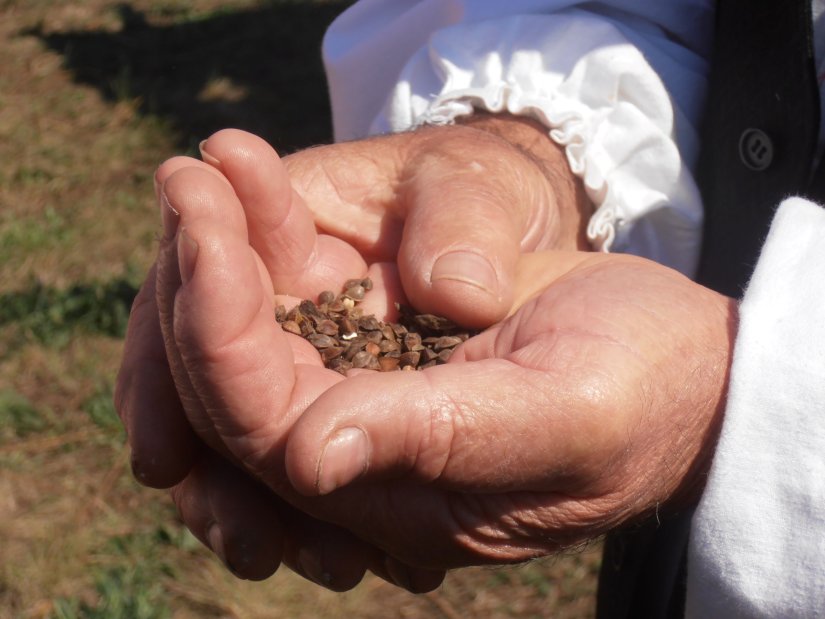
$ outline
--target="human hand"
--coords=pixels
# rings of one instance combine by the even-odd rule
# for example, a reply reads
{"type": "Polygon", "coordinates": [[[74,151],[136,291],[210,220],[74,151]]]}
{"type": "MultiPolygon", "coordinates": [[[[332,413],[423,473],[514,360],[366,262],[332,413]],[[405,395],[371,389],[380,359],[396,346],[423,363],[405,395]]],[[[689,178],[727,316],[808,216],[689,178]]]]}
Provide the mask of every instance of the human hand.
{"type": "MultiPolygon", "coordinates": [[[[492,200],[475,205],[482,218],[509,222],[504,233],[489,241],[487,257],[495,262],[501,290],[492,296],[484,289],[481,296],[463,281],[446,278],[429,286],[415,273],[456,241],[451,237],[457,226],[436,214],[428,227],[426,221],[403,227],[398,218],[400,213],[415,221],[415,214],[434,206],[434,198],[409,197],[388,205],[384,214],[373,212],[372,224],[349,236],[368,256],[391,258],[391,247],[404,228],[409,247],[415,247],[417,238],[433,252],[428,256],[420,251],[405,261],[403,248],[398,255],[402,273],[406,273],[422,306],[428,298],[443,296],[461,300],[445,310],[464,322],[488,320],[485,315],[501,315],[510,294],[513,247],[535,248],[554,244],[568,246],[581,243],[581,232],[570,225],[582,217],[583,201],[571,183],[560,183],[558,192],[544,197],[555,203],[550,213],[545,199],[529,201],[530,191],[541,193],[541,176],[521,152],[509,152],[513,171],[524,165],[526,172],[513,176],[521,183],[509,192],[497,186],[486,193],[483,187],[468,187],[466,200],[481,192],[507,201],[521,195],[527,201],[504,205],[492,200]],[[573,209],[556,209],[572,196],[578,200],[573,209]],[[508,205],[508,213],[494,213],[508,205]]],[[[278,288],[306,297],[366,268],[359,255],[346,244],[326,235],[317,236],[305,215],[301,196],[283,197],[289,189],[279,164],[259,141],[239,142],[237,132],[215,136],[220,142],[212,149],[221,154],[221,161],[205,153],[205,158],[232,179],[251,223],[249,234],[278,288]],[[291,234],[267,235],[261,231],[280,227],[289,229],[291,234]],[[256,176],[261,182],[256,189],[245,191],[256,176]]],[[[180,358],[167,359],[157,311],[156,296],[167,311],[167,323],[171,320],[171,301],[178,278],[168,268],[157,277],[166,284],[157,289],[153,270],[136,302],[117,390],[118,409],[129,431],[137,477],[150,486],[167,487],[183,480],[198,460],[200,449],[182,410],[168,364],[180,366],[180,358]]],[[[193,474],[174,492],[185,518],[204,541],[212,545],[202,521],[181,497],[198,494],[193,488],[213,497],[213,516],[220,506],[252,503],[252,493],[241,483],[225,481],[233,477],[230,471],[217,476],[207,494],[203,473],[193,474]]],[[[323,175],[322,191],[308,193],[322,212],[330,191],[343,190],[353,200],[359,184],[347,178],[340,179],[340,186],[333,181],[342,174],[329,147],[309,152],[321,156],[323,175]]],[[[376,265],[379,282],[387,282],[371,296],[386,308],[401,294],[393,264],[376,265]],[[387,291],[383,299],[376,293],[387,291]]],[[[175,263],[175,219],[169,209],[163,209],[167,232],[161,244],[162,263],[175,263]]],[[[205,165],[179,157],[160,167],[157,178],[159,189],[177,170],[205,165]]],[[[391,158],[383,161],[383,166],[369,162],[368,150],[356,153],[352,144],[347,154],[362,158],[363,168],[376,179],[398,162],[391,158]]],[[[414,152],[425,169],[435,159],[461,153],[455,150],[411,149],[406,135],[407,155],[414,152]]],[[[431,170],[406,180],[412,193],[421,185],[431,189],[444,181],[442,166],[434,179],[431,170]]],[[[305,164],[308,159],[297,156],[289,160],[307,173],[298,175],[305,187],[317,182],[317,170],[305,164]]],[[[502,141],[480,137],[481,132],[458,131],[495,148],[491,152],[501,153],[502,141]]],[[[271,526],[259,548],[271,547],[273,558],[280,540],[271,526]]],[[[201,407],[192,392],[184,389],[184,400],[196,418],[201,407]]],[[[375,207],[374,191],[382,192],[380,185],[364,188],[365,204],[375,207]]],[[[468,234],[469,247],[482,250],[489,239],[468,234]]],[[[516,130],[516,141],[530,135],[521,122],[504,122],[516,130]]],[[[453,203],[459,211],[473,206],[459,196],[453,203]]],[[[446,165],[461,168],[467,161],[457,156],[446,165]]],[[[278,560],[264,560],[264,571],[274,569],[278,560]]],[[[246,573],[260,578],[261,565],[246,573]]],[[[400,144],[386,145],[381,152],[387,154],[400,144]]],[[[273,514],[272,505],[265,509],[259,506],[258,511],[273,514]]],[[[537,149],[526,144],[521,147],[533,151],[536,158],[537,149]]],[[[433,576],[424,574],[424,581],[433,582],[433,576]]],[[[205,470],[215,470],[216,464],[210,464],[205,470]]],[[[356,166],[346,164],[350,173],[356,166]]],[[[507,156],[497,160],[507,164],[507,156]]],[[[354,179],[363,183],[365,176],[354,179]]]]}
{"type": "MultiPolygon", "coordinates": [[[[289,375],[289,343],[271,319],[272,297],[267,295],[268,276],[258,265],[244,237],[218,224],[210,210],[170,181],[165,186],[197,251],[196,259],[179,262],[184,282],[175,295],[174,340],[216,435],[239,462],[299,509],[349,530],[407,564],[438,568],[474,563],[519,561],[601,533],[653,510],[689,502],[700,491],[718,426],[730,358],[735,304],[668,269],[638,258],[564,252],[523,258],[520,270],[533,295],[509,319],[467,342],[448,364],[419,373],[368,374],[345,379],[310,362],[295,365],[289,388],[275,389],[261,378],[289,375]],[[329,445],[345,448],[337,455],[329,445]]],[[[205,189],[221,201],[220,185],[205,189]]]]}
{"type": "Polygon", "coordinates": [[[445,365],[417,374],[358,376],[323,393],[303,413],[289,433],[285,464],[291,485],[309,499],[288,498],[293,504],[320,518],[337,523],[411,565],[445,568],[476,564],[521,561],[577,544],[655,513],[665,513],[695,504],[702,490],[720,427],[737,318],[736,302],[693,283],[677,273],[651,262],[628,256],[552,254],[545,257],[553,272],[541,268],[542,255],[527,256],[522,265],[525,279],[544,289],[504,321],[465,343],[445,365]]]}
{"type": "MultiPolygon", "coordinates": [[[[447,316],[466,326],[485,326],[500,320],[514,303],[513,277],[519,252],[553,248],[585,247],[583,232],[588,206],[581,185],[573,180],[560,150],[546,136],[545,130],[524,119],[478,116],[471,121],[477,128],[445,127],[308,150],[280,160],[264,142],[240,131],[221,131],[204,144],[204,157],[212,166],[187,158],[175,158],[162,165],[156,175],[157,196],[168,178],[188,167],[221,172],[229,179],[244,208],[250,243],[268,270],[275,290],[309,298],[326,288],[336,289],[345,279],[369,274],[363,255],[373,263],[370,274],[388,291],[382,300],[377,290],[366,306],[380,314],[393,311],[390,299],[404,300],[404,293],[418,309],[447,316]],[[309,208],[327,229],[347,240],[326,234],[316,234],[309,208]],[[451,276],[440,257],[449,256],[456,268],[451,276]],[[493,283],[489,278],[485,264],[493,266],[493,283]],[[284,162],[292,174],[289,179],[284,171],[284,162]],[[455,258],[465,252],[475,257],[455,258]]],[[[181,480],[192,466],[197,445],[177,397],[163,343],[156,296],[163,297],[162,306],[171,307],[169,296],[175,293],[174,276],[168,286],[157,288],[154,267],[135,302],[116,391],[116,404],[128,432],[136,477],[145,485],[168,488],[181,480]]],[[[167,229],[160,251],[174,254],[175,214],[167,207],[161,209],[167,229]]]]}
{"type": "MultiPolygon", "coordinates": [[[[393,572],[413,573],[410,588],[415,591],[428,590],[438,585],[444,573],[430,570],[410,570],[338,527],[312,519],[287,505],[199,441],[183,412],[183,405],[198,428],[205,429],[212,420],[188,376],[183,376],[183,358],[174,348],[166,349],[163,331],[174,341],[175,288],[181,285],[178,266],[185,261],[185,251],[178,251],[185,238],[180,235],[171,209],[165,218],[167,227],[157,263],[136,299],[128,337],[138,368],[124,364],[118,382],[118,407],[134,444],[148,447],[149,463],[173,485],[172,494],[184,523],[240,577],[255,579],[268,577],[282,561],[299,573],[329,588],[342,591],[357,584],[367,569],[394,583],[393,572]],[[142,419],[132,415],[135,396],[141,397],[142,419]],[[124,392],[132,399],[124,403],[124,392]],[[179,384],[172,378],[173,367],[179,384]],[[324,570],[317,567],[323,558],[324,570]]],[[[271,305],[273,288],[258,256],[248,247],[245,222],[241,208],[224,177],[204,164],[179,159],[170,161],[158,172],[161,180],[180,170],[179,187],[201,215],[199,223],[211,217],[214,227],[234,238],[242,235],[244,248],[261,278],[246,290],[265,295],[271,305]],[[229,208],[223,209],[212,198],[222,190],[229,208]]],[[[290,337],[295,350],[285,352],[292,358],[318,365],[318,354],[308,355],[310,348],[301,338],[290,337]]],[[[232,458],[214,432],[205,436],[215,449],[232,458]]],[[[139,479],[141,470],[139,461],[134,468],[139,479]]],[[[265,318],[275,320],[271,311],[265,318]]],[[[230,271],[222,276],[234,277],[230,271]]]]}

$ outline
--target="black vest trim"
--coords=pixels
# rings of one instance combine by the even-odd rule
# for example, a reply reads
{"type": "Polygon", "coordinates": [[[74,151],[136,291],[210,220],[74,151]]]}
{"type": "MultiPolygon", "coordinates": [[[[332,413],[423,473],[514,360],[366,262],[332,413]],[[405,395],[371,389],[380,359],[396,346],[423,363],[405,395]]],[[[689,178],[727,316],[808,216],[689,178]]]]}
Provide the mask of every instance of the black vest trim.
{"type": "Polygon", "coordinates": [[[818,139],[819,115],[819,97],[813,58],[810,0],[782,1],[731,0],[719,2],[717,10],[717,30],[699,166],[699,182],[706,214],[703,249],[698,281],[730,296],[739,297],[751,274],[775,210],[782,199],[790,195],[809,194],[809,180],[818,139]],[[768,158],[767,164],[760,169],[760,155],[768,158]]]}

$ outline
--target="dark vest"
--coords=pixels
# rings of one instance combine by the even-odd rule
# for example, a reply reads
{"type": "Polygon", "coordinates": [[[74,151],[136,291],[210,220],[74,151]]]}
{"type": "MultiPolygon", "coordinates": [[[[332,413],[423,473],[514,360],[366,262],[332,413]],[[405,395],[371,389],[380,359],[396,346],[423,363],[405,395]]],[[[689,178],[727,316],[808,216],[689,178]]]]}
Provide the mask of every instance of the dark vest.
{"type": "MultiPolygon", "coordinates": [[[[803,194],[822,203],[825,196],[825,175],[822,167],[812,173],[819,129],[820,105],[813,59],[810,0],[719,0],[708,102],[702,132],[702,148],[697,176],[705,205],[705,230],[698,282],[732,297],[740,297],[752,272],[774,212],[784,197],[803,194]]],[[[687,545],[691,513],[683,513],[648,521],[607,537],[600,576],[597,617],[601,619],[650,619],[682,617],[684,613],[687,545]]]]}

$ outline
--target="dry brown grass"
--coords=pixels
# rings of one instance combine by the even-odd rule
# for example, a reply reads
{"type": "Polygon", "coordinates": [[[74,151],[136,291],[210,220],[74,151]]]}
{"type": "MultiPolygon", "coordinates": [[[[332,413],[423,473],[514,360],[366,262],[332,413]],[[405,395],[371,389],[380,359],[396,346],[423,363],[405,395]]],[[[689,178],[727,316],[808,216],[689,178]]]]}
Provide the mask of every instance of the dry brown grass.
{"type": "MultiPolygon", "coordinates": [[[[152,259],[159,225],[151,197],[154,166],[168,155],[185,150],[210,131],[224,125],[246,126],[289,150],[325,139],[328,131],[316,51],[322,27],[342,5],[334,2],[268,3],[252,0],[137,0],[120,10],[114,1],[0,0],[0,239],[0,303],[23,302],[42,284],[64,291],[77,283],[125,281],[135,286],[152,259]],[[254,54],[287,55],[296,56],[262,69],[249,61],[254,54]],[[282,95],[300,78],[304,100],[282,95]],[[239,51],[238,27],[249,28],[239,51]],[[303,63],[302,78],[291,65],[303,63]]],[[[130,476],[121,432],[111,416],[110,392],[123,342],[106,332],[79,328],[64,311],[84,292],[63,293],[61,309],[0,323],[0,618],[67,617],[398,617],[592,617],[598,549],[515,568],[458,570],[433,594],[413,597],[371,576],[347,595],[326,592],[283,569],[265,583],[238,582],[181,527],[165,495],[139,487],[130,476]]]]}

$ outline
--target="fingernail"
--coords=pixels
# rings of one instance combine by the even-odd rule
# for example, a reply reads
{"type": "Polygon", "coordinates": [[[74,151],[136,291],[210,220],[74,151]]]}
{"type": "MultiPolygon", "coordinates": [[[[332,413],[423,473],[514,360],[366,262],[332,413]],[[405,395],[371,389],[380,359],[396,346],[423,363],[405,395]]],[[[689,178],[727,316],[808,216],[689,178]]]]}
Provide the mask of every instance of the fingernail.
{"type": "Polygon", "coordinates": [[[369,448],[367,438],[363,431],[355,427],[349,427],[339,431],[330,439],[323,453],[319,467],[316,486],[319,494],[323,495],[331,492],[337,488],[349,483],[361,476],[367,470],[369,454],[369,448]]]}
{"type": "Polygon", "coordinates": [[[201,154],[203,161],[211,165],[216,168],[221,169],[221,162],[215,157],[210,154],[206,151],[205,146],[208,141],[208,139],[199,142],[199,150],[201,154]]]}
{"type": "Polygon", "coordinates": [[[141,461],[133,454],[130,459],[130,463],[133,476],[141,483],[145,483],[146,478],[146,474],[143,470],[141,461]]]}
{"type": "Polygon", "coordinates": [[[170,203],[164,191],[161,191],[160,198],[160,204],[162,219],[164,230],[164,235],[167,240],[171,240],[175,236],[180,218],[179,213],[170,203]]]}
{"type": "Polygon", "coordinates": [[[498,279],[495,271],[489,261],[479,254],[463,251],[455,251],[443,255],[435,262],[431,274],[431,282],[442,280],[451,280],[465,283],[474,286],[494,295],[498,295],[498,279]]]}
{"type": "Polygon", "coordinates": [[[235,574],[238,578],[247,579],[243,574],[249,574],[249,568],[252,563],[252,549],[249,543],[233,539],[233,543],[229,547],[224,550],[226,555],[224,562],[233,574],[235,574]]]}
{"type": "Polygon", "coordinates": [[[178,237],[178,249],[177,254],[181,280],[183,284],[187,284],[193,275],[198,252],[198,245],[187,233],[186,228],[181,228],[178,237]]]}
{"type": "Polygon", "coordinates": [[[227,564],[226,557],[226,550],[224,544],[224,538],[221,530],[217,523],[213,523],[207,530],[207,540],[211,549],[220,559],[225,564],[227,564]]]}
{"type": "Polygon", "coordinates": [[[332,576],[328,571],[324,570],[320,556],[322,553],[312,549],[305,548],[301,548],[298,553],[298,562],[306,577],[323,586],[330,587],[332,583],[332,576]]]}

